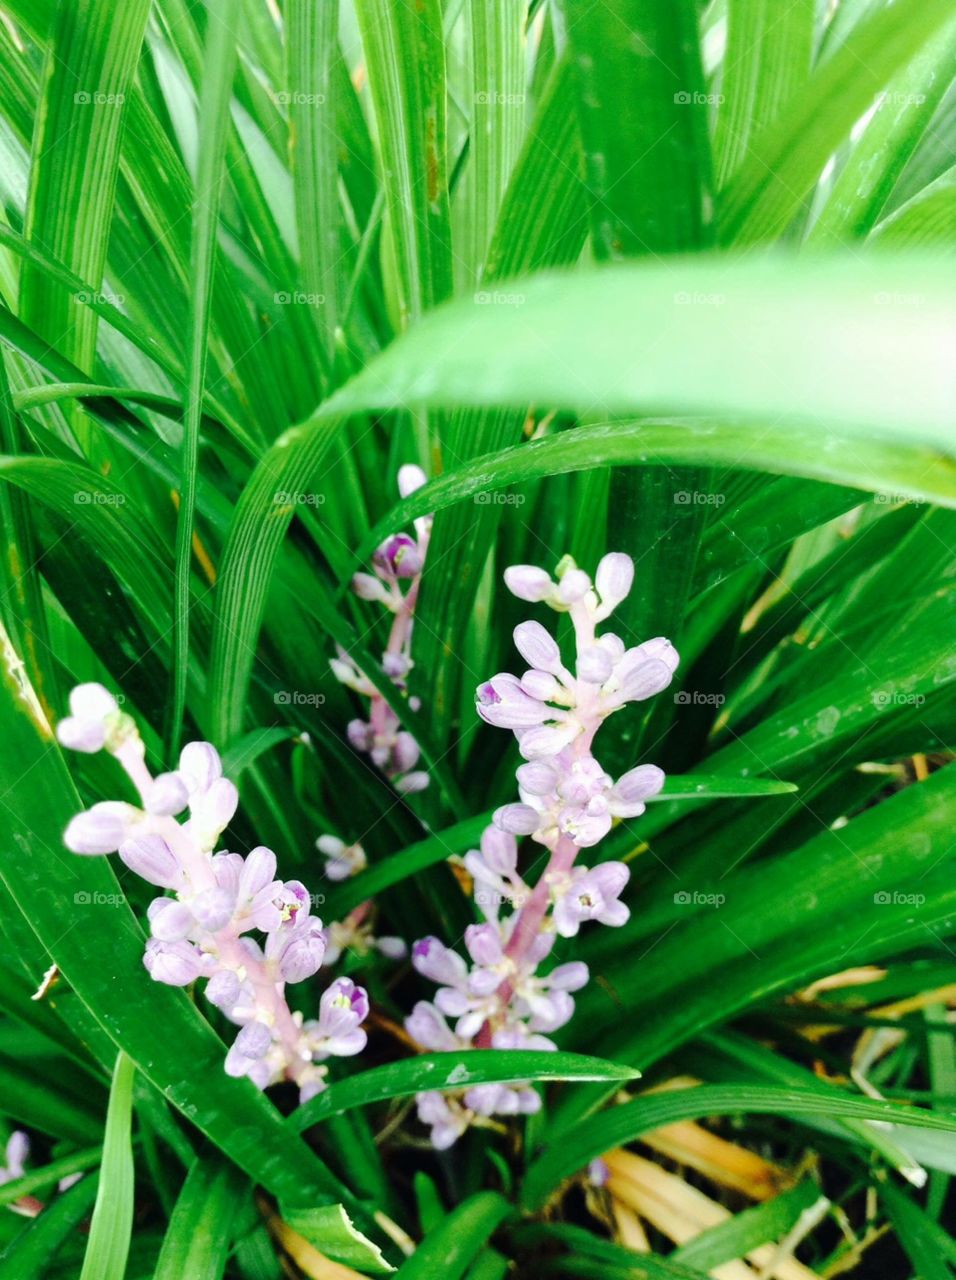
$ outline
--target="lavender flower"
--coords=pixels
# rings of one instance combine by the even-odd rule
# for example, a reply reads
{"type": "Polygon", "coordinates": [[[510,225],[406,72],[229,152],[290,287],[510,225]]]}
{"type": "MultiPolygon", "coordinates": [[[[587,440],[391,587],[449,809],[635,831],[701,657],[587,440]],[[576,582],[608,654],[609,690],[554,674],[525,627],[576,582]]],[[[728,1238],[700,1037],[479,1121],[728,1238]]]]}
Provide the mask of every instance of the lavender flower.
{"type": "MultiPolygon", "coordinates": [[[[517,770],[519,800],[497,810],[477,849],[463,858],[484,923],[469,926],[464,939],[470,963],[434,938],[424,938],[413,947],[414,968],[439,986],[432,1003],[419,1001],[405,1026],[425,1049],[556,1048],[551,1036],[574,1016],[574,994],[588,982],[587,966],[575,960],[540,973],[558,936],[573,937],[588,920],[616,927],[626,923],[630,910],[620,899],[630,874],[622,862],[604,862],[590,869],[574,865],[579,851],[600,843],[618,819],[638,817],[664,784],[664,773],[652,764],[637,765],[614,781],[594,756],[591,744],[604,719],[627,704],[647,699],[668,686],[679,659],[672,645],[662,636],[629,649],[617,634],[596,632],[631,589],[634,565],[628,556],[614,552],[602,558],[593,581],[566,556],[554,577],[535,566],[513,566],[505,571],[505,583],[517,597],[569,614],[575,637],[575,662],[566,666],[558,644],[538,621],[524,621],[514,631],[515,646],[530,668],[520,676],[501,672],[477,688],[476,710],[488,724],[513,730],[524,761],[517,770]],[[517,838],[526,835],[548,850],[547,868],[532,887],[518,874],[517,838]]],[[[430,1126],[433,1146],[447,1149],[469,1126],[493,1123],[490,1117],[532,1113],[541,1105],[538,1093],[527,1085],[481,1085],[459,1094],[422,1093],[417,1098],[419,1120],[430,1126]]]]}
{"type": "MultiPolygon", "coordinates": [[[[352,580],[352,590],[362,599],[378,603],[394,615],[382,663],[382,671],[403,695],[407,693],[407,677],[412,668],[411,643],[415,609],[431,531],[431,515],[415,520],[415,537],[403,532],[390,535],[375,551],[372,561],[373,574],[357,573],[352,580]]],[[[347,725],[347,736],[354,749],[368,755],[401,794],[412,794],[428,787],[428,773],[416,768],[421,750],[412,735],[401,729],[400,720],[365,673],[341,647],[330,667],[338,680],[369,701],[369,719],[354,719],[347,725]]],[[[426,476],[419,467],[409,464],[399,469],[398,488],[404,498],[426,483],[426,476]]],[[[335,876],[330,862],[329,875],[341,879],[351,872],[343,868],[341,876],[335,876]]],[[[409,699],[410,708],[418,710],[418,699],[409,699]]]]}
{"type": "Polygon", "coordinates": [[[341,978],[322,995],[318,1022],[305,1022],[286,1003],[285,984],[300,982],[318,972],[326,957],[329,942],[321,920],[311,915],[311,898],[301,881],[278,879],[276,854],[261,845],[246,855],[214,849],[236,810],[239,796],[233,783],[223,777],[220,756],[209,743],[193,742],[183,748],[176,770],[153,777],[145,765],[145,750],[135,725],[102,686],[85,685],[70,698],[71,716],[58,727],[60,742],[88,752],[104,747],[118,758],[138,792],[141,806],[111,801],[99,803],[70,821],[63,839],[69,849],[84,856],[117,852],[127,867],[148,882],[172,894],[154,899],[147,912],[150,934],[143,961],[153,980],[184,987],[205,978],[207,997],[240,1029],[224,1061],[228,1075],[246,1076],[261,1089],[286,1078],[298,1084],[303,1100],[324,1088],[325,1058],[360,1052],[366,1041],[360,1025],[369,1010],[364,990],[341,978]]]}

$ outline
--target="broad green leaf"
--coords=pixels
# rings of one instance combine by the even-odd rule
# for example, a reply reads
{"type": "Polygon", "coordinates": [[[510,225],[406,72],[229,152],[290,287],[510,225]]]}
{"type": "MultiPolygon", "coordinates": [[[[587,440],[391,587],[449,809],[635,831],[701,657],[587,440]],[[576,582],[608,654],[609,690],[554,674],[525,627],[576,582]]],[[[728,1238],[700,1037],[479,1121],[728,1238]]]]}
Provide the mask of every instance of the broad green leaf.
{"type": "MultiPolygon", "coordinates": [[[[512,288],[521,305],[491,309],[460,301],[439,310],[394,344],[328,403],[327,416],[420,403],[430,406],[533,403],[610,416],[643,411],[738,413],[754,421],[752,440],[759,441],[762,413],[812,428],[814,419],[829,419],[829,427],[862,439],[878,435],[950,449],[954,399],[948,356],[956,323],[952,298],[953,265],[914,257],[881,255],[868,259],[705,258],[611,267],[515,282],[512,288]]],[[[291,449],[296,437],[287,435],[283,447],[291,449]]]]}
{"type": "Polygon", "coordinates": [[[134,1205],[134,1169],[131,1134],[132,1096],[135,1065],[121,1050],[116,1061],[106,1122],[102,1160],[96,1198],[80,1280],[123,1280],[130,1246],[134,1205]]]}
{"type": "Polygon", "coordinates": [[[527,1081],[629,1081],[641,1074],[634,1069],[583,1055],[527,1050],[489,1050],[463,1054],[457,1053],[424,1054],[414,1058],[388,1064],[337,1082],[294,1112],[288,1123],[297,1131],[302,1131],[330,1116],[338,1115],[355,1107],[425,1091],[466,1089],[481,1083],[527,1081]]]}

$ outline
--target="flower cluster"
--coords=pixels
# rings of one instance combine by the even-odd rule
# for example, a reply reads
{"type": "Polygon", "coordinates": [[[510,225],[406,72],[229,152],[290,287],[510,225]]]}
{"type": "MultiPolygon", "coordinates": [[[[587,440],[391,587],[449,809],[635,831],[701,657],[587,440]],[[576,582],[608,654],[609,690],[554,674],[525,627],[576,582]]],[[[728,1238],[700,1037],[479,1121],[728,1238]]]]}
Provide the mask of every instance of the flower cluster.
{"type": "Polygon", "coordinates": [[[236,810],[239,796],[233,783],[223,777],[220,756],[210,744],[196,741],[183,747],[176,770],[153,777],[146,766],[144,745],[134,723],[102,685],[88,684],[75,688],[70,698],[70,715],[56,727],[61,744],[86,753],[106,749],[118,759],[137,791],[140,805],[107,800],[76,816],[67,827],[63,841],[73,853],[88,855],[117,853],[129,870],[167,893],[154,899],[148,910],[150,935],[143,961],[154,980],[183,987],[202,977],[208,982],[204,994],[240,1029],[226,1057],[225,1070],[232,1076],[247,1076],[261,1089],[286,1078],[298,1084],[303,1101],[324,1088],[325,1058],[359,1053],[367,1040],[361,1025],[369,1011],[366,993],[344,977],[333,982],[321,997],[318,1019],[306,1021],[285,1002],[285,984],[300,982],[316,973],[326,957],[328,942],[321,920],[311,914],[311,897],[301,881],[276,879],[276,854],[261,845],[246,855],[214,849],[236,810]]]}
{"type": "MultiPolygon", "coordinates": [[[[636,818],[663,786],[664,772],[650,763],[633,768],[614,781],[594,757],[591,744],[603,720],[626,704],[645,700],[669,685],[679,658],[670,642],[660,637],[629,649],[617,635],[596,629],[628,595],[633,581],[633,564],[629,556],[615,552],[602,558],[593,581],[566,556],[554,577],[533,565],[507,568],[504,582],[515,596],[569,614],[576,642],[573,671],[564,664],[559,646],[541,624],[528,620],[515,628],[514,641],[530,669],[520,676],[498,673],[477,690],[477,713],[488,723],[513,730],[524,762],[517,771],[520,801],[497,810],[479,845],[464,858],[482,921],[467,928],[464,940],[470,963],[435,938],[423,938],[413,949],[414,968],[439,986],[433,1002],[419,1002],[405,1024],[409,1033],[426,1049],[504,1048],[555,1049],[550,1035],[568,1022],[574,1011],[573,993],[588,983],[587,965],[572,960],[539,974],[558,937],[573,937],[586,920],[620,927],[630,916],[621,896],[630,875],[625,864],[609,861],[590,868],[575,865],[579,849],[594,846],[608,833],[615,818],[636,818]],[[533,887],[518,873],[518,836],[530,836],[549,851],[547,865],[533,887]]],[[[540,1096],[528,1086],[486,1084],[459,1094],[423,1093],[417,1099],[419,1120],[430,1126],[433,1146],[447,1149],[471,1124],[489,1124],[489,1116],[536,1112],[540,1096]]]]}
{"type": "MultiPolygon", "coordinates": [[[[403,695],[407,690],[407,677],[412,668],[411,643],[414,615],[431,531],[432,517],[424,516],[414,522],[415,538],[403,532],[390,535],[375,552],[372,563],[373,573],[356,573],[351,586],[360,598],[378,603],[394,615],[382,662],[383,672],[403,695]]],[[[366,754],[402,794],[410,794],[424,789],[430,781],[426,772],[416,769],[421,751],[413,736],[402,728],[399,719],[369,678],[342,648],[330,664],[337,680],[369,700],[368,720],[354,719],[347,725],[347,736],[355,749],[366,754]]],[[[399,469],[398,482],[400,497],[406,497],[427,482],[422,468],[409,464],[399,469]]],[[[409,698],[411,710],[418,710],[418,698],[409,698]]]]}

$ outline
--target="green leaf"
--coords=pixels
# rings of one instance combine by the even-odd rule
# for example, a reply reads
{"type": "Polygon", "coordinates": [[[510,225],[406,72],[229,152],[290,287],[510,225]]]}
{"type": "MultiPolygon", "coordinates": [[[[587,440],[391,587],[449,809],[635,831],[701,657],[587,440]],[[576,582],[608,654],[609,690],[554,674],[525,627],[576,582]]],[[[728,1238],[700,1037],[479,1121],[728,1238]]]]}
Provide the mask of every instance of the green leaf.
{"type": "Polygon", "coordinates": [[[704,1230],[678,1249],[673,1256],[675,1261],[686,1263],[709,1273],[723,1263],[742,1258],[763,1244],[776,1243],[789,1232],[803,1214],[822,1205],[828,1207],[829,1203],[811,1179],[805,1179],[792,1189],[774,1196],[764,1203],[742,1210],[723,1222],[704,1230]]]}
{"type": "Polygon", "coordinates": [[[0,1254],[0,1280],[31,1280],[44,1274],[64,1242],[75,1233],[88,1214],[98,1188],[98,1174],[91,1174],[59,1196],[18,1235],[12,1240],[0,1254]]]}
{"type": "Polygon", "coordinates": [[[706,1116],[752,1114],[793,1116],[824,1115],[923,1127],[956,1134],[956,1115],[941,1115],[918,1108],[853,1096],[836,1097],[833,1090],[796,1089],[757,1085],[733,1086],[704,1085],[661,1094],[649,1095],[592,1116],[571,1132],[562,1132],[559,1144],[546,1149],[529,1168],[522,1188],[521,1201],[526,1210],[538,1209],[559,1183],[598,1156],[665,1125],[706,1116]]]}
{"type": "MultiPolygon", "coordinates": [[[[82,5],[59,4],[46,55],[42,99],[35,129],[25,225],[27,235],[99,291],[102,283],[111,226],[119,153],[128,96],[149,12],[149,0],[130,0],[119,13],[107,0],[87,0],[82,5]]],[[[22,317],[85,371],[91,372],[95,345],[94,313],[29,265],[21,278],[22,317]]]]}
{"type": "Polygon", "coordinates": [[[359,1269],[364,1273],[381,1274],[395,1271],[379,1249],[355,1228],[344,1208],[340,1204],[320,1207],[298,1208],[282,1207],[282,1217],[289,1226],[320,1251],[344,1266],[359,1269]]]}
{"type": "Polygon", "coordinates": [[[783,106],[802,89],[810,73],[816,9],[813,0],[799,0],[783,8],[769,0],[728,0],[726,45],[720,82],[720,98],[714,141],[716,179],[719,187],[724,187],[734,172],[746,159],[750,140],[775,122],[783,106]]]}
{"type": "Polygon", "coordinates": [[[134,1169],[131,1136],[132,1099],[135,1064],[121,1051],[117,1056],[109,1102],[98,1188],[80,1280],[123,1280],[130,1246],[134,1203],[134,1169]]]}
{"type": "Polygon", "coordinates": [[[779,117],[751,140],[746,161],[740,166],[721,195],[718,212],[719,233],[722,243],[763,243],[782,233],[804,206],[807,195],[829,159],[893,77],[950,19],[951,9],[946,0],[900,0],[892,5],[878,8],[852,30],[845,43],[823,63],[781,109],[779,117]]]}
{"type": "Polygon", "coordinates": [[[287,1123],[299,1133],[328,1117],[377,1101],[409,1096],[421,1091],[462,1090],[481,1083],[529,1081],[629,1081],[640,1075],[635,1069],[584,1055],[527,1050],[488,1050],[465,1053],[433,1053],[381,1066],[335,1083],[294,1112],[287,1123]]]}
{"type": "Polygon", "coordinates": [[[586,162],[585,177],[592,204],[592,233],[596,257],[603,260],[678,252],[709,242],[713,215],[707,118],[708,104],[698,42],[697,8],[692,0],[608,0],[596,5],[586,0],[566,0],[568,35],[575,67],[580,122],[586,162]]]}
{"type": "Polygon", "coordinates": [[[379,137],[383,184],[389,217],[389,237],[395,268],[399,321],[401,329],[452,291],[449,213],[446,170],[445,73],[441,10],[438,0],[418,0],[414,6],[395,5],[386,0],[356,0],[355,9],[360,25],[379,137]]]}
{"type": "Polygon", "coordinates": [[[398,407],[415,402],[433,406],[541,404],[608,416],[642,411],[737,413],[754,419],[752,440],[760,440],[763,413],[822,432],[818,419],[859,439],[879,435],[950,449],[955,394],[948,374],[948,335],[956,329],[951,282],[956,274],[952,264],[883,254],[869,259],[688,259],[660,264],[618,265],[570,275],[540,276],[513,284],[521,305],[495,308],[457,302],[435,312],[394,344],[328,403],[327,415],[398,407]],[[775,325],[769,330],[765,317],[772,310],[775,325]]]}
{"type": "Polygon", "coordinates": [[[41,1189],[53,1186],[61,1179],[79,1172],[86,1172],[99,1163],[103,1148],[96,1146],[82,1149],[47,1163],[42,1168],[30,1171],[19,1178],[10,1180],[0,1185],[0,1205],[7,1205],[24,1196],[34,1195],[41,1189]]]}
{"type": "Polygon", "coordinates": [[[181,482],[177,532],[173,643],[174,647],[173,676],[167,732],[167,758],[173,760],[178,754],[186,698],[190,637],[190,575],[194,537],[199,439],[206,371],[212,285],[215,264],[216,238],[236,52],[235,36],[225,4],[210,4],[200,106],[204,126],[200,138],[192,227],[190,313],[187,370],[188,387],[181,457],[181,482]]]}
{"type": "Polygon", "coordinates": [[[465,1200],[428,1234],[413,1254],[397,1271],[398,1280],[431,1280],[439,1272],[444,1280],[459,1280],[495,1230],[512,1211],[507,1202],[494,1191],[481,1191],[465,1200]]]}
{"type": "Polygon", "coordinates": [[[153,1280],[220,1280],[230,1253],[232,1227],[245,1183],[236,1170],[224,1162],[197,1159],[186,1177],[167,1228],[153,1280]]]}

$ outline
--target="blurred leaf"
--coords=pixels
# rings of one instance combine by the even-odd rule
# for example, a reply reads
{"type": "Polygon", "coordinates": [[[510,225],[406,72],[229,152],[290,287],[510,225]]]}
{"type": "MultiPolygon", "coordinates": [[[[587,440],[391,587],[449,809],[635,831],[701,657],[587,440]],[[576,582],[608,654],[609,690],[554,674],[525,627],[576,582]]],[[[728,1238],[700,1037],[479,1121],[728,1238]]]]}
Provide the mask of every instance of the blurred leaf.
{"type": "Polygon", "coordinates": [[[132,1093],[135,1065],[121,1050],[116,1061],[107,1116],[99,1181],[80,1280],[123,1280],[130,1246],[134,1204],[134,1170],[131,1137],[132,1093]]]}

